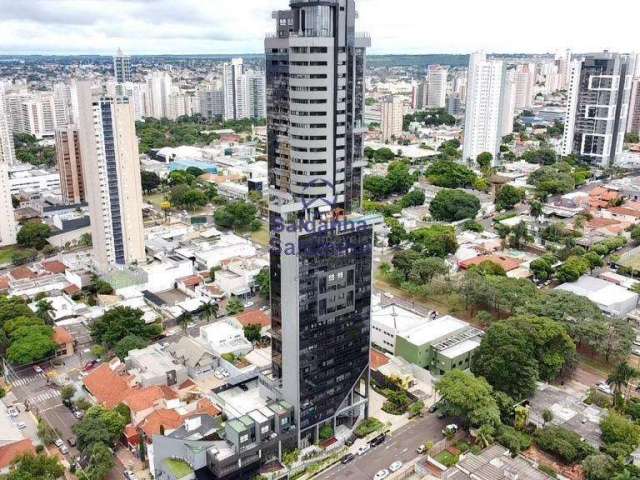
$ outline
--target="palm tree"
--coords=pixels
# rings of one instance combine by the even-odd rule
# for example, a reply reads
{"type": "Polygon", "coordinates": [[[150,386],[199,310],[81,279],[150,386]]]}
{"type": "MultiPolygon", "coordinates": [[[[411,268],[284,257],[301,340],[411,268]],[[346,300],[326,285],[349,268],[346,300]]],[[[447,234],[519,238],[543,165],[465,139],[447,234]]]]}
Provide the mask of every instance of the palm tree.
{"type": "Polygon", "coordinates": [[[208,322],[212,316],[216,319],[219,311],[219,305],[215,302],[210,301],[210,302],[205,303],[202,308],[202,312],[205,318],[206,318],[208,322]]]}
{"type": "Polygon", "coordinates": [[[613,372],[608,377],[606,383],[614,389],[614,393],[617,397],[621,397],[623,389],[626,389],[624,398],[628,397],[631,380],[640,376],[640,371],[639,371],[631,366],[625,361],[619,363],[613,372]]]}
{"type": "Polygon", "coordinates": [[[46,321],[50,318],[49,314],[55,311],[50,300],[43,299],[38,301],[36,305],[36,313],[41,319],[46,321]]]}

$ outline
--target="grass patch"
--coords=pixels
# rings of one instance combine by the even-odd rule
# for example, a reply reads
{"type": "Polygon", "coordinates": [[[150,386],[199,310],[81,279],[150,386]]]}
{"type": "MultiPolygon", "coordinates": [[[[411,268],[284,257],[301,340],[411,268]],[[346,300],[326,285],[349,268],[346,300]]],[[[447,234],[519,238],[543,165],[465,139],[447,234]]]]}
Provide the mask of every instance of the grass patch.
{"type": "Polygon", "coordinates": [[[265,247],[269,245],[269,232],[266,224],[262,223],[261,227],[258,231],[251,232],[251,240],[265,247]]]}
{"type": "Polygon", "coordinates": [[[147,203],[151,204],[157,208],[160,209],[161,203],[165,201],[165,193],[159,192],[160,193],[156,193],[144,196],[143,200],[147,203]]]}
{"type": "Polygon", "coordinates": [[[193,469],[186,462],[182,460],[172,459],[166,459],[165,464],[171,472],[175,478],[179,480],[184,477],[193,473],[193,469]]]}
{"type": "Polygon", "coordinates": [[[459,457],[456,455],[454,455],[446,450],[444,450],[435,456],[435,460],[441,464],[447,467],[451,467],[455,465],[458,461],[459,457]]]}
{"type": "Polygon", "coordinates": [[[354,432],[357,437],[362,438],[374,432],[383,428],[384,424],[379,420],[373,417],[370,417],[360,422],[354,432]]]}
{"type": "Polygon", "coordinates": [[[13,246],[11,246],[0,249],[0,265],[10,264],[12,261],[12,257],[15,252],[16,252],[17,248],[13,246]]]}

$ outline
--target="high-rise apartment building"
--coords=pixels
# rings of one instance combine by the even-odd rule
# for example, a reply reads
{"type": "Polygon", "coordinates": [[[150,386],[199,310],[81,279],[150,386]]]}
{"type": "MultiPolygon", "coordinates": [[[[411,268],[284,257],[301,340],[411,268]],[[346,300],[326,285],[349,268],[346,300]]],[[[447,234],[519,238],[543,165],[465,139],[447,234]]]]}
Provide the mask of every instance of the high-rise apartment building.
{"type": "Polygon", "coordinates": [[[584,160],[603,166],[612,165],[622,152],[627,124],[635,63],[635,57],[618,53],[602,52],[583,56],[571,62],[569,69],[569,79],[568,96],[563,137],[562,150],[564,155],[574,154],[584,160]]]}
{"type": "Polygon", "coordinates": [[[322,1],[290,0],[290,10],[275,11],[276,33],[266,39],[267,125],[270,193],[272,346],[271,392],[293,406],[300,446],[305,446],[318,439],[319,430],[323,425],[352,427],[357,420],[366,416],[368,393],[373,222],[380,218],[351,213],[360,208],[363,169],[366,163],[363,157],[363,141],[365,48],[370,44],[369,37],[355,33],[355,0],[326,0],[322,1]]]}
{"type": "Polygon", "coordinates": [[[142,211],[142,198],[138,144],[135,132],[134,108],[126,97],[107,97],[92,89],[90,82],[81,82],[79,86],[80,132],[80,147],[87,198],[90,213],[94,255],[94,259],[99,268],[106,269],[111,266],[128,264],[145,259],[142,211]]]}
{"type": "Polygon", "coordinates": [[[516,95],[516,108],[520,110],[530,108],[532,107],[535,94],[536,72],[536,66],[532,63],[527,64],[521,64],[516,67],[515,77],[516,95]]]}
{"type": "Polygon", "coordinates": [[[114,73],[115,79],[117,84],[123,84],[128,83],[132,81],[131,68],[131,60],[130,56],[124,54],[122,50],[118,49],[116,54],[113,58],[114,66],[114,73]]]}
{"type": "Polygon", "coordinates": [[[198,92],[197,97],[199,101],[199,109],[202,116],[208,119],[223,119],[225,111],[224,92],[222,89],[212,88],[214,89],[203,89],[198,92]]]}
{"type": "Polygon", "coordinates": [[[85,185],[84,181],[82,159],[80,149],[80,136],[78,127],[71,125],[64,128],[57,129],[55,137],[57,166],[60,177],[61,192],[64,202],[69,205],[81,203],[85,201],[85,185]]]}
{"type": "Polygon", "coordinates": [[[158,119],[167,118],[169,111],[169,97],[172,92],[172,81],[171,77],[167,72],[157,71],[153,71],[147,78],[147,102],[145,109],[150,117],[158,119]]]}
{"type": "Polygon", "coordinates": [[[386,143],[398,138],[402,133],[403,127],[404,105],[401,97],[389,95],[383,98],[380,103],[381,113],[381,121],[382,141],[386,143]]]}
{"type": "Polygon", "coordinates": [[[489,152],[496,158],[499,150],[503,132],[510,130],[508,125],[513,123],[513,116],[510,109],[504,104],[513,100],[512,85],[504,63],[499,60],[488,59],[484,53],[480,52],[471,54],[468,72],[467,91],[464,132],[464,143],[463,160],[473,162],[480,153],[489,152]]]}
{"type": "Polygon", "coordinates": [[[13,162],[12,158],[13,154],[13,141],[7,119],[2,88],[0,86],[0,246],[5,246],[15,244],[17,231],[12,201],[9,177],[9,167],[13,162]]]}
{"type": "Polygon", "coordinates": [[[245,71],[244,64],[242,58],[235,58],[229,63],[223,65],[224,118],[224,120],[237,120],[251,118],[264,118],[266,114],[265,91],[265,80],[263,72],[245,71]]]}
{"type": "Polygon", "coordinates": [[[427,82],[426,108],[444,108],[446,105],[447,84],[448,68],[438,65],[431,65],[428,67],[427,82]]]}
{"type": "Polygon", "coordinates": [[[627,127],[627,132],[633,133],[640,134],[640,78],[634,78],[632,86],[630,100],[627,127]]]}
{"type": "Polygon", "coordinates": [[[501,97],[501,123],[500,137],[503,137],[512,133],[513,133],[513,120],[515,116],[517,90],[516,87],[516,73],[514,69],[507,69],[505,75],[501,97]]]}

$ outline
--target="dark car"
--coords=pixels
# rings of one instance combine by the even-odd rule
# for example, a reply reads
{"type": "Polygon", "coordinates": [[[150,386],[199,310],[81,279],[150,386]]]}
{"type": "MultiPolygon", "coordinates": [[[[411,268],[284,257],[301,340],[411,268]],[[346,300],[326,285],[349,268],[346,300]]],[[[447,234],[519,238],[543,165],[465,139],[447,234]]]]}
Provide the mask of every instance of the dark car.
{"type": "Polygon", "coordinates": [[[355,457],[356,456],[352,453],[348,453],[342,457],[341,462],[343,464],[347,464],[352,461],[355,457]]]}
{"type": "Polygon", "coordinates": [[[371,440],[370,439],[369,443],[371,447],[375,447],[383,443],[386,439],[386,433],[381,433],[381,434],[375,437],[371,440]]]}
{"type": "Polygon", "coordinates": [[[439,405],[436,403],[435,403],[429,407],[428,411],[429,413],[433,413],[437,410],[439,405]]]}

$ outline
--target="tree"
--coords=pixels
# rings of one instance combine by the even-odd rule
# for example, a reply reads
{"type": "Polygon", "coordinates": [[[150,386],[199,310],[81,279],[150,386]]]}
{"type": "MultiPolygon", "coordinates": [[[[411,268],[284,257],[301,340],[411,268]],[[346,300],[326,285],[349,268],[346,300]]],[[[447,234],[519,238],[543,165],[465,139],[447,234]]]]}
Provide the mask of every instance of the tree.
{"type": "Polygon", "coordinates": [[[548,409],[544,409],[542,413],[542,417],[545,425],[553,420],[553,413],[548,409]]]}
{"type": "Polygon", "coordinates": [[[261,326],[258,324],[250,324],[243,328],[244,335],[247,340],[252,343],[259,341],[262,337],[261,330],[261,326]]]}
{"type": "Polygon", "coordinates": [[[37,435],[44,445],[48,445],[53,443],[58,437],[58,433],[46,422],[42,418],[38,418],[37,429],[37,435]]]}
{"type": "Polygon", "coordinates": [[[530,205],[530,215],[535,218],[540,218],[543,214],[543,210],[542,203],[538,201],[532,201],[530,205]]]}
{"type": "Polygon", "coordinates": [[[507,394],[518,401],[528,397],[534,393],[539,375],[537,363],[533,357],[532,347],[529,343],[525,334],[506,321],[493,323],[473,356],[471,369],[473,373],[486,379],[494,388],[507,394]]]}
{"type": "Polygon", "coordinates": [[[556,161],[556,153],[552,149],[548,148],[541,148],[543,149],[529,150],[524,152],[521,158],[522,159],[529,163],[536,163],[542,165],[553,165],[556,161]]]}
{"type": "Polygon", "coordinates": [[[425,193],[421,190],[412,190],[403,196],[400,202],[403,208],[406,208],[414,206],[419,206],[424,204],[425,200],[425,193]]]}
{"type": "Polygon", "coordinates": [[[538,429],[535,434],[535,439],[536,443],[541,449],[558,457],[565,463],[570,464],[581,461],[587,457],[596,453],[596,450],[589,444],[581,439],[578,434],[560,427],[549,426],[542,429],[538,429]]]}
{"type": "Polygon", "coordinates": [[[17,459],[9,473],[1,478],[5,480],[30,480],[34,479],[43,480],[57,480],[62,477],[64,473],[64,469],[56,457],[50,457],[45,454],[25,454],[17,459]]]}
{"type": "Polygon", "coordinates": [[[21,247],[28,248],[34,248],[41,251],[47,243],[47,240],[51,234],[51,228],[46,224],[34,221],[24,224],[17,234],[17,242],[21,247]]]}
{"type": "Polygon", "coordinates": [[[397,161],[390,163],[387,169],[387,175],[386,179],[389,185],[390,192],[394,193],[403,194],[407,193],[413,185],[415,179],[414,175],[409,173],[409,166],[406,161],[397,161]]]}
{"type": "MultiPolygon", "coordinates": [[[[102,442],[95,442],[87,449],[88,457],[88,467],[85,475],[88,480],[105,480],[113,468],[115,464],[113,451],[109,446],[102,442]]],[[[83,480],[81,476],[79,480],[83,480]]]]}
{"type": "Polygon", "coordinates": [[[32,327],[23,327],[22,331],[18,330],[19,336],[14,332],[15,337],[11,341],[6,353],[6,357],[12,364],[19,365],[31,364],[40,361],[49,357],[55,353],[57,346],[53,339],[53,330],[47,326],[41,326],[42,328],[36,329],[32,327]]]}
{"type": "Polygon", "coordinates": [[[389,195],[390,191],[390,186],[386,178],[382,176],[376,175],[370,175],[365,178],[363,185],[364,190],[370,194],[370,197],[376,200],[380,200],[384,198],[389,195]]]}
{"type": "Polygon", "coordinates": [[[512,427],[507,425],[502,425],[498,427],[496,437],[497,442],[499,443],[509,450],[512,457],[516,457],[521,452],[529,448],[531,444],[531,437],[525,433],[518,431],[512,427]]]}
{"type": "Polygon", "coordinates": [[[472,426],[489,425],[494,427],[500,424],[500,412],[493,396],[491,387],[484,378],[474,376],[472,373],[454,369],[446,373],[436,385],[437,392],[441,395],[443,407],[449,415],[465,417],[472,426]]]}
{"type": "Polygon", "coordinates": [[[624,138],[625,143],[640,143],[640,136],[638,133],[634,132],[629,132],[625,134],[625,140],[624,138]]]}
{"type": "Polygon", "coordinates": [[[455,231],[453,227],[445,225],[433,225],[433,226],[422,228],[415,230],[409,234],[409,239],[414,243],[414,248],[424,256],[435,257],[444,257],[456,251],[458,247],[455,231]]]}
{"type": "Polygon", "coordinates": [[[253,204],[243,201],[237,201],[218,208],[214,215],[214,220],[217,225],[226,228],[240,229],[252,227],[256,219],[257,209],[253,204]]]}
{"type": "Polygon", "coordinates": [[[114,352],[121,360],[125,359],[130,351],[136,349],[140,349],[144,348],[150,344],[148,340],[137,335],[127,335],[116,343],[114,347],[114,352]]]}
{"type": "Polygon", "coordinates": [[[190,185],[180,183],[172,188],[169,193],[168,197],[170,204],[177,208],[182,208],[188,210],[193,211],[206,205],[208,200],[207,197],[200,188],[191,187],[190,185]]]}
{"type": "Polygon", "coordinates": [[[617,470],[617,466],[614,460],[609,455],[600,453],[589,456],[583,460],[582,464],[587,480],[610,480],[617,470]]]}
{"type": "Polygon", "coordinates": [[[489,275],[506,276],[506,273],[503,267],[494,262],[490,260],[483,260],[480,264],[472,266],[470,270],[472,270],[477,273],[481,275],[489,275]]]}
{"type": "Polygon", "coordinates": [[[154,172],[150,171],[146,171],[142,170],[141,173],[141,178],[142,190],[147,194],[148,194],[155,190],[159,187],[161,183],[161,178],[154,172]]]}
{"type": "Polygon", "coordinates": [[[522,201],[525,197],[525,193],[523,189],[518,188],[511,185],[504,185],[499,191],[495,199],[496,210],[508,210],[512,208],[517,204],[522,201]]]}
{"type": "Polygon", "coordinates": [[[478,154],[476,158],[476,161],[481,170],[485,171],[486,170],[490,167],[493,160],[493,155],[489,152],[483,152],[479,154],[478,154]]]}
{"type": "Polygon", "coordinates": [[[478,198],[461,190],[456,190],[444,189],[439,192],[430,204],[429,209],[432,216],[435,220],[450,222],[461,220],[467,218],[475,218],[480,208],[480,202],[478,198]]]}
{"type": "Polygon", "coordinates": [[[640,426],[631,421],[627,417],[612,411],[609,411],[608,415],[600,421],[601,437],[607,447],[616,446],[618,451],[622,446],[622,451],[621,456],[625,458],[640,444],[640,426]]]}
{"type": "Polygon", "coordinates": [[[414,250],[404,250],[397,253],[393,256],[392,263],[393,267],[398,271],[401,272],[405,280],[407,280],[415,262],[417,262],[421,257],[420,253],[414,250]]]}
{"type": "Polygon", "coordinates": [[[244,306],[241,301],[236,298],[230,298],[227,303],[226,306],[226,314],[230,316],[235,315],[244,311],[244,306]]]}
{"type": "Polygon", "coordinates": [[[382,147],[374,152],[374,157],[377,162],[387,162],[394,159],[395,155],[392,150],[386,147],[382,147]]]}
{"type": "Polygon", "coordinates": [[[426,170],[425,175],[429,182],[434,185],[446,188],[465,188],[472,187],[477,177],[473,171],[461,164],[452,161],[440,160],[431,164],[426,170]]]}
{"type": "Polygon", "coordinates": [[[570,256],[558,269],[556,276],[559,282],[575,282],[590,269],[590,264],[588,260],[583,257],[575,256],[570,256]]]}
{"type": "Polygon", "coordinates": [[[69,403],[75,394],[76,392],[75,386],[71,384],[67,384],[62,387],[60,393],[62,400],[65,404],[69,403]]]}
{"type": "Polygon", "coordinates": [[[148,340],[160,334],[162,328],[157,324],[147,325],[143,319],[143,312],[134,308],[118,306],[108,311],[91,325],[90,330],[92,338],[97,342],[101,343],[110,348],[127,336],[132,335],[148,340]]]}
{"type": "Polygon", "coordinates": [[[421,257],[413,264],[409,273],[409,280],[415,283],[422,284],[429,283],[435,276],[448,274],[449,270],[448,266],[445,264],[444,260],[438,257],[421,257]]]}
{"type": "Polygon", "coordinates": [[[463,226],[464,230],[470,231],[477,232],[479,233],[484,231],[484,227],[478,222],[472,219],[471,219],[464,221],[463,226]]]}
{"type": "Polygon", "coordinates": [[[627,395],[630,381],[636,378],[640,377],[640,371],[634,368],[625,361],[619,363],[609,375],[607,379],[607,384],[613,387],[614,394],[617,396],[627,395]]]}
{"type": "Polygon", "coordinates": [[[321,441],[325,441],[333,437],[334,433],[333,429],[331,425],[325,424],[320,428],[319,433],[319,437],[321,441]]]}
{"type": "Polygon", "coordinates": [[[102,443],[110,447],[114,447],[120,438],[126,424],[125,418],[116,411],[106,409],[100,406],[94,406],[88,409],[81,421],[74,426],[73,430],[76,435],[78,448],[83,452],[88,452],[95,443],[102,443]]]}
{"type": "Polygon", "coordinates": [[[202,306],[202,313],[207,320],[211,320],[211,317],[217,318],[218,313],[219,311],[219,307],[220,307],[218,303],[209,301],[202,306]]]}
{"type": "Polygon", "coordinates": [[[255,278],[255,283],[258,287],[260,296],[268,300],[270,296],[270,271],[268,267],[263,267],[260,271],[255,278]]]}
{"type": "Polygon", "coordinates": [[[36,315],[45,321],[49,318],[49,314],[54,311],[51,301],[45,299],[39,300],[36,305],[36,315]]]}
{"type": "Polygon", "coordinates": [[[549,279],[554,272],[553,265],[548,258],[541,257],[534,260],[530,263],[530,270],[533,274],[535,279],[539,281],[545,281],[549,279]]]}

